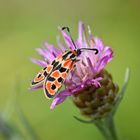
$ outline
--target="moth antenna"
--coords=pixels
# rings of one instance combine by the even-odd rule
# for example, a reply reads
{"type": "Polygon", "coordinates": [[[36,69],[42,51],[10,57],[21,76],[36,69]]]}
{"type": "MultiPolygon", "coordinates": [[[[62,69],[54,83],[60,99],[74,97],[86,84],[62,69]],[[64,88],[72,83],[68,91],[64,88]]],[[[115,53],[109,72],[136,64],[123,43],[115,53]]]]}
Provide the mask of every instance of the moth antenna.
{"type": "Polygon", "coordinates": [[[98,54],[99,50],[98,52],[98,49],[94,48],[82,48],[79,50],[90,50],[95,51],[95,54],[98,54]]]}
{"type": "Polygon", "coordinates": [[[72,38],[69,27],[62,27],[62,30],[67,30],[67,31],[69,34],[72,42],[75,48],[76,49],[77,49],[75,44],[72,38]]]}

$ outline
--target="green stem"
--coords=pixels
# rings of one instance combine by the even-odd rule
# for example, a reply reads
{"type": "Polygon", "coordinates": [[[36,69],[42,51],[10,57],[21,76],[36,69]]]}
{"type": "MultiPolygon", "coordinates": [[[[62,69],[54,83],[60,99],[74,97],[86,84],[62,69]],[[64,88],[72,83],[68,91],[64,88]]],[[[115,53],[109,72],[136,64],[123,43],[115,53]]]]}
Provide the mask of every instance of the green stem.
{"type": "Polygon", "coordinates": [[[108,127],[111,134],[114,139],[114,140],[118,140],[118,139],[115,126],[114,119],[112,116],[109,116],[108,119],[108,127]]]}
{"type": "Polygon", "coordinates": [[[105,140],[118,140],[115,128],[114,121],[112,115],[108,116],[106,118],[94,121],[94,123],[99,130],[103,136],[105,140]]]}

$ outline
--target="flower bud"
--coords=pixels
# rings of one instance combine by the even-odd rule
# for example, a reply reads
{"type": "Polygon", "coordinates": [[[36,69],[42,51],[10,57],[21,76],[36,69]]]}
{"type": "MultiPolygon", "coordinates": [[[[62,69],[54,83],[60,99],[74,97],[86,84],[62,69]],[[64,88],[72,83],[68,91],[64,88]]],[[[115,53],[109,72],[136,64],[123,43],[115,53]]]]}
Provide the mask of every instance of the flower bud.
{"type": "Polygon", "coordinates": [[[115,102],[115,98],[118,92],[118,85],[116,85],[113,81],[111,74],[110,74],[104,69],[96,76],[104,78],[100,81],[101,86],[97,88],[96,87],[92,85],[88,85],[83,89],[72,95],[72,99],[74,103],[79,109],[82,114],[86,116],[90,117],[94,119],[98,119],[106,116],[112,109],[115,102]]]}

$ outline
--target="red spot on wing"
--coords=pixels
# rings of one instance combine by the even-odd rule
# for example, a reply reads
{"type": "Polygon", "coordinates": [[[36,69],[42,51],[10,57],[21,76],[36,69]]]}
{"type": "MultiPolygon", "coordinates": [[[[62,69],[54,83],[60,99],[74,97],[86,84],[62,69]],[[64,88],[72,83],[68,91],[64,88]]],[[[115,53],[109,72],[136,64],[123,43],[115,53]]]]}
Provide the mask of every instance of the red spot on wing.
{"type": "Polygon", "coordinates": [[[55,79],[54,83],[57,88],[60,88],[62,84],[60,83],[56,80],[55,79]]]}
{"type": "Polygon", "coordinates": [[[60,76],[60,72],[57,70],[53,72],[52,71],[51,77],[56,78],[58,78],[60,76]]]}
{"type": "Polygon", "coordinates": [[[52,65],[48,65],[46,70],[48,74],[49,73],[50,73],[53,67],[52,65]]]}
{"type": "Polygon", "coordinates": [[[52,88],[52,83],[50,82],[46,82],[46,85],[45,85],[48,92],[48,94],[53,95],[55,94],[55,90],[52,90],[51,86],[52,88]]]}
{"type": "Polygon", "coordinates": [[[43,80],[44,80],[44,76],[42,75],[38,78],[39,77],[34,78],[34,82],[39,82],[43,80]]]}
{"type": "Polygon", "coordinates": [[[64,71],[61,75],[62,78],[65,79],[66,79],[67,75],[66,71],[65,73],[64,71]]]}
{"type": "Polygon", "coordinates": [[[70,66],[72,62],[71,59],[66,60],[63,64],[63,67],[69,67],[70,66]]]}
{"type": "Polygon", "coordinates": [[[70,66],[69,67],[70,72],[73,68],[75,64],[75,62],[72,62],[70,66]]]}

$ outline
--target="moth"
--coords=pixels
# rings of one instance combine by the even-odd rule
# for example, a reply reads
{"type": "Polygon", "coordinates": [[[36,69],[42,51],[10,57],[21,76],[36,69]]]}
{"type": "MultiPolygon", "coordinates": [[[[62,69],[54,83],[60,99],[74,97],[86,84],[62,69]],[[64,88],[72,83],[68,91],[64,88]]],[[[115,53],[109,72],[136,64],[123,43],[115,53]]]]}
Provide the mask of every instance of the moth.
{"type": "Polygon", "coordinates": [[[74,68],[77,62],[79,61],[78,56],[80,56],[83,51],[84,50],[88,50],[95,51],[95,54],[99,53],[97,52],[99,51],[95,48],[83,48],[77,49],[75,44],[71,36],[70,31],[68,27],[63,27],[62,30],[66,30],[65,29],[69,32],[71,39],[72,42],[76,49],[72,50],[73,49],[67,50],[56,57],[52,62],[53,63],[48,64],[46,67],[39,71],[39,72],[33,80],[31,84],[31,86],[35,86],[43,82],[43,88],[45,96],[50,99],[51,98],[53,98],[57,94],[59,90],[62,86],[65,80],[68,76],[68,75],[74,68]]]}

